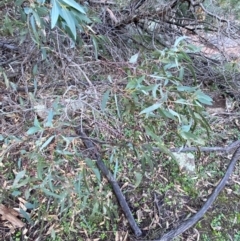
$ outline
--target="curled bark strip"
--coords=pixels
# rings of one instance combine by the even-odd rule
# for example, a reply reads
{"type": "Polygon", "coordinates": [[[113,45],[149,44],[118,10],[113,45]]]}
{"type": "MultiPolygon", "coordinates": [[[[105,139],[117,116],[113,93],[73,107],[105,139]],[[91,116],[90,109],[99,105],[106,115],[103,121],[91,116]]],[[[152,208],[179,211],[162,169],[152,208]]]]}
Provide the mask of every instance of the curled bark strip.
{"type": "Polygon", "coordinates": [[[220,182],[216,187],[201,209],[194,215],[192,217],[185,221],[180,225],[176,228],[165,234],[159,239],[152,241],[169,241],[181,234],[194,225],[200,220],[207,211],[208,210],[224,187],[226,183],[233,171],[235,165],[240,156],[240,147],[238,147],[238,148],[233,155],[226,172],[224,176],[220,182]]]}
{"type": "Polygon", "coordinates": [[[12,44],[0,41],[0,48],[4,48],[12,50],[18,50],[19,48],[12,44]]]}
{"type": "Polygon", "coordinates": [[[104,175],[108,180],[111,185],[119,203],[128,221],[136,236],[138,237],[142,235],[142,232],[136,223],[134,219],[130,209],[120,188],[117,182],[102,160],[99,153],[93,143],[81,128],[77,128],[77,130],[76,130],[83,142],[86,147],[87,148],[93,151],[94,157],[95,159],[96,157],[96,163],[98,167],[104,175]]]}

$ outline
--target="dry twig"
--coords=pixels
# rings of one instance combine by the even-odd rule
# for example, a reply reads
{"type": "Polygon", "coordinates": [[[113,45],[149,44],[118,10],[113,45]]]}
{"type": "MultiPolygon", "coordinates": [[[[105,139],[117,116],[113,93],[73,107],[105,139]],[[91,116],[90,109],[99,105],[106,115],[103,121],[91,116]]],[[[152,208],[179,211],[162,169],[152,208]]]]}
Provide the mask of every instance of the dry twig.
{"type": "Polygon", "coordinates": [[[88,137],[83,130],[80,127],[76,129],[77,133],[80,134],[81,139],[82,137],[83,142],[88,149],[92,150],[94,158],[96,159],[96,163],[98,167],[107,179],[112,186],[113,189],[119,203],[128,221],[136,236],[141,236],[142,232],[136,223],[134,219],[130,209],[120,188],[117,182],[102,160],[101,157],[93,143],[88,137]]]}
{"type": "Polygon", "coordinates": [[[233,155],[226,172],[224,176],[205,203],[201,209],[194,215],[190,218],[185,221],[175,229],[172,230],[164,235],[159,239],[152,241],[169,241],[178,236],[194,225],[200,220],[210,207],[213,203],[219,194],[223,189],[227,181],[231,175],[233,171],[234,167],[240,156],[240,147],[238,147],[238,148],[233,155]]]}

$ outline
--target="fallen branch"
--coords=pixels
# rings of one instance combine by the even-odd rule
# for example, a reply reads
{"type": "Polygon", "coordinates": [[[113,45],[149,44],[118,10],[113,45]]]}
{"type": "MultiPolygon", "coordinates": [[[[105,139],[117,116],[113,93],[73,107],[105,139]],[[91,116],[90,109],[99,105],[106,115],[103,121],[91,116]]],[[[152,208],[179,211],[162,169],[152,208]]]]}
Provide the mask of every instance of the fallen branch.
{"type": "Polygon", "coordinates": [[[107,179],[111,185],[119,203],[128,221],[136,236],[138,237],[142,235],[142,232],[136,223],[134,219],[130,209],[120,188],[117,182],[102,160],[100,155],[93,143],[84,132],[81,128],[81,127],[77,128],[76,127],[76,131],[79,135],[87,149],[91,150],[95,159],[96,159],[96,163],[98,167],[107,179]]]}
{"type": "MultiPolygon", "coordinates": [[[[170,148],[169,151],[174,152],[189,152],[193,151],[202,152],[222,152],[229,153],[234,149],[240,146],[240,140],[238,140],[225,147],[193,147],[175,148],[170,148]]],[[[154,147],[151,149],[155,152],[161,152],[160,148],[154,147]]]]}
{"type": "Polygon", "coordinates": [[[238,147],[238,148],[233,155],[226,172],[224,176],[220,182],[216,187],[201,209],[194,215],[192,217],[185,221],[175,229],[174,229],[167,233],[163,235],[160,239],[154,240],[152,241],[169,241],[178,236],[197,223],[203,216],[204,215],[215,200],[224,187],[226,183],[233,171],[235,165],[240,156],[240,147],[238,147]]]}

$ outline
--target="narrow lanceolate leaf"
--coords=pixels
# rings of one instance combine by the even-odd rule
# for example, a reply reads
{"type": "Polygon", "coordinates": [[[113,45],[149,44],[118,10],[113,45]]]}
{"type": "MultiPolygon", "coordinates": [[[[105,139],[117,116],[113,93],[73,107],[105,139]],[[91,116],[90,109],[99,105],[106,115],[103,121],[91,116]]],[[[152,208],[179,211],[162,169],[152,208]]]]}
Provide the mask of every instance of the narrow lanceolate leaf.
{"type": "Polygon", "coordinates": [[[184,99],[178,99],[175,101],[173,102],[176,103],[186,105],[194,105],[190,103],[186,100],[184,99]]]}
{"type": "Polygon", "coordinates": [[[49,113],[48,114],[47,121],[45,125],[45,127],[50,127],[54,124],[52,124],[53,118],[55,113],[54,113],[53,109],[50,109],[49,113]]]}
{"type": "Polygon", "coordinates": [[[200,97],[197,98],[197,99],[200,103],[208,105],[212,105],[212,101],[206,98],[200,97]]]}
{"type": "Polygon", "coordinates": [[[62,9],[61,14],[61,15],[66,22],[68,27],[69,27],[70,30],[74,37],[75,40],[76,38],[76,27],[75,22],[70,11],[66,9],[62,9]]]}
{"type": "Polygon", "coordinates": [[[177,117],[179,121],[180,124],[181,122],[181,118],[179,114],[173,110],[171,109],[169,109],[170,114],[172,114],[172,115],[177,117]]]}
{"type": "Polygon", "coordinates": [[[117,95],[116,94],[114,95],[115,101],[116,106],[119,119],[121,119],[121,115],[120,108],[119,108],[117,95]]]}
{"type": "Polygon", "coordinates": [[[9,84],[9,79],[8,79],[6,74],[4,73],[6,72],[2,72],[4,79],[7,90],[8,89],[10,85],[9,84]]]}
{"type": "Polygon", "coordinates": [[[136,179],[135,184],[135,188],[137,188],[140,184],[142,180],[142,176],[143,177],[141,173],[137,172],[135,174],[136,179]]]}
{"type": "Polygon", "coordinates": [[[109,99],[110,90],[108,90],[104,93],[101,103],[101,110],[104,111],[106,107],[108,99],[109,99]]]}
{"type": "Polygon", "coordinates": [[[194,92],[197,88],[197,87],[183,86],[177,86],[177,90],[181,92],[185,91],[186,92],[194,92]]]}
{"type": "Polygon", "coordinates": [[[165,146],[163,143],[157,143],[157,145],[161,152],[162,152],[170,156],[175,160],[175,157],[171,151],[166,147],[165,146]]]}
{"type": "Polygon", "coordinates": [[[33,223],[31,219],[29,214],[21,208],[20,209],[20,213],[30,224],[34,224],[33,223]]]}
{"type": "Polygon", "coordinates": [[[41,128],[40,121],[39,123],[38,119],[36,115],[34,121],[34,126],[39,128],[40,129],[41,128]]]}
{"type": "Polygon", "coordinates": [[[38,179],[39,177],[42,181],[43,179],[43,165],[41,161],[38,161],[37,164],[37,173],[38,179]]]}
{"type": "Polygon", "coordinates": [[[16,176],[14,181],[13,186],[17,185],[20,180],[25,176],[26,170],[23,170],[19,172],[16,176]]]}
{"type": "Polygon", "coordinates": [[[154,140],[160,143],[164,143],[163,142],[160,136],[156,135],[152,130],[149,129],[151,128],[146,127],[145,128],[147,135],[151,136],[154,140]]]}
{"type": "Polygon", "coordinates": [[[41,150],[48,146],[51,142],[55,136],[54,134],[53,136],[49,137],[47,141],[41,146],[40,150],[41,150]]]}
{"type": "Polygon", "coordinates": [[[58,20],[58,19],[60,12],[59,7],[60,9],[60,7],[56,0],[53,0],[53,5],[51,11],[51,28],[54,28],[58,20]]]}
{"type": "Polygon", "coordinates": [[[116,158],[114,172],[114,178],[116,179],[117,178],[118,166],[118,159],[116,158]]]}
{"type": "Polygon", "coordinates": [[[95,56],[96,60],[98,59],[98,49],[99,49],[98,45],[97,38],[95,38],[92,34],[91,38],[93,43],[95,56]]]}
{"type": "Polygon", "coordinates": [[[191,141],[197,143],[201,145],[204,145],[204,140],[190,132],[183,132],[185,131],[179,133],[183,139],[188,140],[186,141],[191,141]]]}
{"type": "Polygon", "coordinates": [[[156,103],[151,106],[146,108],[139,113],[141,114],[145,114],[146,113],[147,114],[157,109],[161,106],[161,103],[156,103]]]}
{"type": "Polygon", "coordinates": [[[178,38],[177,38],[174,44],[174,47],[177,47],[182,40],[190,38],[186,36],[182,36],[178,38]]]}
{"type": "Polygon", "coordinates": [[[34,41],[38,44],[39,44],[39,36],[37,30],[37,26],[36,25],[34,16],[33,15],[30,17],[30,21],[33,32],[35,39],[33,38],[34,41]]]}
{"type": "Polygon", "coordinates": [[[157,84],[153,86],[152,90],[152,94],[153,98],[157,98],[157,93],[159,86],[161,88],[160,84],[157,84]]]}
{"type": "Polygon", "coordinates": [[[60,199],[61,197],[61,196],[54,193],[45,188],[42,188],[42,190],[46,195],[51,196],[55,198],[60,199]]]}
{"type": "Polygon", "coordinates": [[[32,12],[32,13],[35,19],[35,21],[37,25],[37,27],[39,27],[40,29],[41,25],[41,20],[37,12],[33,11],[32,12]]]}
{"type": "Polygon", "coordinates": [[[184,74],[184,69],[185,68],[181,67],[179,73],[179,79],[182,80],[183,80],[184,74]]]}
{"type": "Polygon", "coordinates": [[[27,132],[28,135],[32,135],[32,134],[36,133],[42,129],[38,127],[33,126],[35,127],[31,127],[27,132]]]}
{"type": "Polygon", "coordinates": [[[76,9],[80,12],[84,14],[86,14],[86,13],[83,7],[73,0],[61,0],[64,2],[68,5],[76,9]]]}
{"type": "Polygon", "coordinates": [[[212,102],[213,101],[211,97],[207,95],[200,90],[198,90],[195,92],[195,96],[196,94],[197,98],[201,98],[206,99],[206,101],[212,102]]]}

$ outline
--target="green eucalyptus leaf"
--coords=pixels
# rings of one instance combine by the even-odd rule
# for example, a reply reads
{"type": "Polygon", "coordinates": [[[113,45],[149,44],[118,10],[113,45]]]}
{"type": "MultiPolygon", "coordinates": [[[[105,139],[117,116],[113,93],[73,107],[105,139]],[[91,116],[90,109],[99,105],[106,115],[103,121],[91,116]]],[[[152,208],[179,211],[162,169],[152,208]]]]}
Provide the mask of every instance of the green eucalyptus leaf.
{"type": "Polygon", "coordinates": [[[76,41],[76,27],[75,22],[71,13],[72,12],[66,9],[62,9],[60,13],[61,16],[65,21],[73,36],[76,41]]]}
{"type": "Polygon", "coordinates": [[[139,186],[142,180],[143,176],[141,173],[137,172],[134,173],[136,178],[135,185],[134,185],[136,189],[138,186],[139,186]]]}
{"type": "Polygon", "coordinates": [[[91,38],[93,43],[95,56],[96,60],[98,59],[98,52],[99,48],[97,38],[96,37],[92,35],[91,38]]]}
{"type": "Polygon", "coordinates": [[[121,112],[119,107],[117,95],[115,93],[114,97],[117,110],[118,116],[120,120],[122,119],[121,112]]]}
{"type": "Polygon", "coordinates": [[[183,99],[178,99],[175,101],[173,102],[176,103],[186,105],[193,105],[187,101],[189,100],[183,99]]]}
{"type": "Polygon", "coordinates": [[[179,66],[178,65],[175,61],[175,63],[170,63],[165,65],[164,68],[165,71],[169,69],[175,68],[179,66]]]}
{"type": "Polygon", "coordinates": [[[137,83],[136,79],[131,79],[128,83],[126,87],[126,89],[131,89],[129,90],[134,89],[136,88],[138,83],[137,83]]]}
{"type": "Polygon", "coordinates": [[[107,90],[103,95],[101,103],[101,110],[104,111],[107,105],[107,103],[109,98],[110,90],[107,90]]]}
{"type": "Polygon", "coordinates": [[[169,113],[172,115],[177,117],[179,121],[180,124],[181,122],[181,118],[179,114],[173,110],[172,109],[168,109],[169,113]]]}
{"type": "Polygon", "coordinates": [[[45,188],[42,188],[42,190],[46,195],[59,199],[61,199],[61,196],[54,193],[45,188]]]}
{"type": "Polygon", "coordinates": [[[24,7],[24,11],[27,15],[28,14],[32,13],[32,8],[26,7],[24,7]]]}
{"type": "Polygon", "coordinates": [[[86,158],[85,161],[86,165],[90,168],[91,168],[91,169],[95,167],[95,162],[92,162],[94,161],[88,158],[86,158]]]}
{"type": "Polygon", "coordinates": [[[161,109],[162,113],[165,117],[169,118],[175,121],[177,120],[174,114],[167,110],[161,109]]]}
{"type": "Polygon", "coordinates": [[[8,78],[4,71],[2,71],[2,72],[4,79],[5,85],[7,89],[10,87],[10,83],[8,78]]]}
{"type": "Polygon", "coordinates": [[[31,224],[33,224],[32,220],[31,220],[30,216],[26,211],[21,208],[20,209],[20,214],[31,224]]]}
{"type": "Polygon", "coordinates": [[[192,62],[192,61],[188,54],[187,55],[184,51],[180,51],[179,55],[181,55],[181,60],[184,60],[190,63],[192,62]]]}
{"type": "Polygon", "coordinates": [[[16,6],[21,6],[22,4],[25,0],[16,0],[15,3],[16,6]]]}
{"type": "Polygon", "coordinates": [[[35,21],[35,19],[33,15],[31,15],[30,18],[30,22],[32,29],[32,30],[34,37],[31,35],[32,40],[37,44],[39,45],[40,43],[39,39],[39,35],[37,31],[37,27],[35,21]]]}
{"type": "Polygon", "coordinates": [[[34,122],[34,126],[40,128],[41,130],[41,126],[39,121],[38,120],[37,116],[35,116],[34,122]]]}
{"type": "Polygon", "coordinates": [[[164,144],[165,143],[157,143],[157,147],[159,148],[161,152],[166,154],[170,156],[175,160],[175,156],[173,154],[164,144]]]}
{"type": "Polygon", "coordinates": [[[96,163],[92,160],[88,158],[86,158],[85,161],[86,165],[91,169],[96,176],[98,181],[100,182],[101,180],[101,176],[99,171],[97,167],[96,169],[96,163]]]}
{"type": "Polygon", "coordinates": [[[137,79],[137,83],[138,83],[140,87],[141,85],[139,84],[141,84],[144,79],[145,81],[145,76],[144,75],[142,76],[137,79]]]}
{"type": "Polygon", "coordinates": [[[212,105],[212,101],[213,101],[211,97],[205,94],[200,90],[198,90],[195,92],[196,100],[199,101],[201,103],[209,105],[212,105]]]}
{"type": "Polygon", "coordinates": [[[197,99],[200,103],[208,105],[212,105],[212,101],[208,99],[200,97],[197,97],[197,99]]]}
{"type": "Polygon", "coordinates": [[[101,176],[100,172],[98,168],[94,168],[92,169],[94,173],[97,178],[97,179],[99,182],[100,184],[101,180],[101,176]]]}
{"type": "Polygon", "coordinates": [[[163,142],[160,136],[156,135],[152,130],[149,130],[151,129],[146,126],[145,127],[145,130],[147,135],[151,136],[152,138],[153,139],[159,143],[163,143],[163,142]]]}
{"type": "Polygon", "coordinates": [[[190,37],[184,36],[180,36],[182,37],[177,38],[174,44],[174,47],[177,47],[181,41],[182,41],[189,38],[190,37]]]}
{"type": "Polygon", "coordinates": [[[191,64],[187,64],[189,65],[186,65],[186,67],[191,73],[193,77],[195,85],[196,85],[196,74],[194,69],[191,64]]]}
{"type": "Polygon", "coordinates": [[[192,92],[196,91],[197,87],[182,86],[177,86],[177,90],[181,92],[192,92]]]}
{"type": "Polygon", "coordinates": [[[53,3],[51,11],[51,28],[53,29],[55,26],[58,20],[60,13],[60,7],[58,2],[56,1],[58,0],[53,0],[53,3]]]}
{"type": "Polygon", "coordinates": [[[27,183],[28,185],[30,181],[30,177],[27,177],[20,182],[15,185],[12,186],[12,188],[19,188],[27,185],[27,183]]]}
{"type": "Polygon", "coordinates": [[[16,186],[19,182],[25,175],[26,174],[26,170],[25,169],[21,171],[17,173],[17,174],[14,180],[13,185],[14,186],[16,186]]]}
{"type": "Polygon", "coordinates": [[[53,121],[54,114],[55,114],[53,109],[52,108],[48,111],[48,115],[46,124],[43,126],[48,127],[52,127],[53,125],[52,121],[53,121]]]}
{"type": "Polygon", "coordinates": [[[181,131],[184,132],[189,132],[191,128],[192,124],[191,122],[189,125],[182,125],[181,127],[181,131]]]}
{"type": "Polygon", "coordinates": [[[40,128],[35,126],[30,128],[29,129],[27,132],[28,135],[31,135],[36,133],[40,131],[41,130],[43,129],[40,128]]]}
{"type": "Polygon", "coordinates": [[[38,28],[41,28],[42,24],[41,25],[41,20],[37,12],[33,11],[32,10],[33,17],[34,15],[35,21],[36,23],[38,28]]]}
{"type": "Polygon", "coordinates": [[[16,190],[11,193],[11,194],[13,197],[17,197],[21,195],[22,193],[19,191],[16,190]]]}
{"type": "Polygon", "coordinates": [[[47,7],[41,6],[40,7],[36,7],[36,11],[39,16],[39,17],[43,17],[47,16],[49,11],[47,7]]]}
{"type": "Polygon", "coordinates": [[[36,63],[33,68],[32,72],[34,76],[38,73],[38,67],[36,63]]]}
{"type": "Polygon", "coordinates": [[[57,149],[56,152],[62,155],[71,156],[75,155],[74,154],[74,153],[64,150],[61,150],[57,149]]]}
{"type": "MultiPolygon", "coordinates": [[[[81,26],[83,22],[87,24],[90,24],[94,22],[84,14],[82,14],[78,12],[73,10],[74,11],[72,11],[76,19],[80,22],[81,22],[81,26]]],[[[90,28],[91,27],[87,25],[85,26],[89,29],[93,32],[95,32],[90,28]]]]}
{"type": "Polygon", "coordinates": [[[115,179],[117,178],[117,174],[119,165],[118,158],[115,159],[115,163],[114,174],[113,175],[115,179]]]}
{"type": "Polygon", "coordinates": [[[146,108],[140,112],[140,116],[142,114],[148,114],[161,107],[162,104],[160,103],[156,103],[151,106],[146,108]]]}
{"type": "Polygon", "coordinates": [[[204,145],[205,144],[204,140],[203,140],[199,137],[190,132],[185,132],[183,131],[179,133],[182,138],[188,141],[191,141],[197,143],[201,145],[204,145]]]}
{"type": "Polygon", "coordinates": [[[179,73],[179,77],[177,77],[181,80],[183,80],[184,74],[185,69],[182,67],[181,66],[179,73]]]}
{"type": "Polygon", "coordinates": [[[86,13],[83,7],[79,4],[73,0],[62,0],[63,2],[79,11],[80,12],[84,14],[86,14],[86,13]]]}
{"type": "Polygon", "coordinates": [[[38,160],[37,165],[37,177],[42,180],[43,180],[43,165],[42,161],[38,160]]]}
{"type": "Polygon", "coordinates": [[[56,135],[53,135],[47,139],[47,142],[46,140],[42,146],[41,145],[40,152],[42,150],[49,145],[55,136],[56,135]]]}
{"type": "Polygon", "coordinates": [[[152,86],[152,94],[153,98],[155,98],[156,100],[157,96],[157,92],[160,85],[160,89],[161,89],[161,85],[160,84],[156,84],[152,86]]]}
{"type": "Polygon", "coordinates": [[[144,85],[140,86],[139,87],[139,91],[140,89],[143,93],[148,95],[148,92],[153,90],[155,86],[156,85],[142,86],[144,85]]]}

